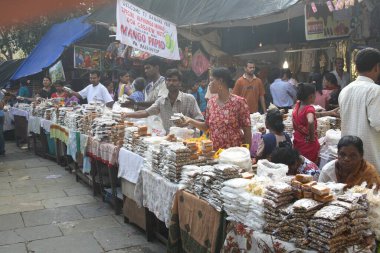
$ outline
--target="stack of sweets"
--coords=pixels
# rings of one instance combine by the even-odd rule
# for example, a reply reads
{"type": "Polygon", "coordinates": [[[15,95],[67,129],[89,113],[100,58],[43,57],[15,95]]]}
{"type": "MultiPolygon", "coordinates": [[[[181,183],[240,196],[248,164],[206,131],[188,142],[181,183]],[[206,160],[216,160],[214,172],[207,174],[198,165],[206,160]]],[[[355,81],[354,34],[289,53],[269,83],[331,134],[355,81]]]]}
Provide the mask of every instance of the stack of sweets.
{"type": "Polygon", "coordinates": [[[213,142],[210,140],[202,140],[201,142],[201,146],[202,156],[206,157],[208,159],[212,159],[215,154],[215,152],[213,150],[213,142]]]}
{"type": "Polygon", "coordinates": [[[263,201],[265,209],[265,217],[266,223],[264,227],[264,232],[271,234],[277,231],[280,226],[279,223],[283,218],[280,214],[280,209],[291,203],[293,199],[293,194],[292,187],[285,183],[280,182],[273,185],[267,186],[263,201]]]}
{"type": "Polygon", "coordinates": [[[111,140],[114,145],[121,145],[124,143],[125,125],[122,123],[120,123],[111,127],[111,140]]]}
{"type": "Polygon", "coordinates": [[[199,157],[198,152],[198,146],[196,142],[186,142],[186,145],[189,149],[191,151],[190,158],[191,161],[198,160],[199,157]]]}
{"type": "Polygon", "coordinates": [[[315,214],[311,220],[310,223],[308,238],[310,242],[308,246],[321,252],[329,252],[333,253],[340,252],[344,252],[344,249],[347,248],[347,234],[349,231],[349,226],[350,220],[348,217],[348,210],[342,207],[331,205],[324,207],[315,213],[315,214]]]}
{"type": "Polygon", "coordinates": [[[364,194],[356,193],[347,193],[342,195],[337,198],[337,201],[333,201],[330,205],[337,206],[344,208],[348,211],[348,216],[350,220],[349,232],[346,238],[348,246],[352,246],[363,242],[364,238],[372,235],[372,231],[370,229],[370,221],[368,217],[369,204],[367,199],[364,194]]]}
{"type": "Polygon", "coordinates": [[[312,199],[305,198],[296,201],[293,205],[293,211],[292,218],[288,221],[290,221],[290,225],[293,233],[293,236],[296,240],[297,247],[303,248],[307,248],[308,241],[306,240],[309,224],[310,219],[312,218],[315,213],[323,207],[323,204],[319,202],[312,199]]]}
{"type": "Polygon", "coordinates": [[[79,126],[79,120],[84,116],[76,112],[72,112],[68,111],[65,115],[64,123],[63,125],[74,131],[79,131],[80,127],[79,126]]]}
{"type": "Polygon", "coordinates": [[[312,198],[311,186],[318,184],[314,181],[312,181],[314,176],[302,174],[297,174],[293,180],[291,181],[291,185],[294,192],[294,196],[298,199],[307,198],[312,198]]]}
{"type": "Polygon", "coordinates": [[[122,112],[112,111],[112,119],[118,122],[123,122],[125,120],[125,116],[123,116],[124,114],[122,112]]]}
{"type": "Polygon", "coordinates": [[[220,195],[220,191],[222,187],[223,182],[227,181],[227,180],[240,177],[239,173],[239,169],[237,166],[228,164],[217,164],[213,166],[201,166],[201,173],[198,173],[195,178],[194,183],[190,188],[193,189],[194,193],[204,199],[217,210],[220,211],[223,203],[220,195]]]}
{"type": "Polygon", "coordinates": [[[124,138],[124,142],[123,146],[130,151],[132,151],[133,153],[134,147],[135,147],[137,138],[139,138],[138,131],[138,127],[134,126],[129,126],[125,128],[124,138]]]}
{"type": "Polygon", "coordinates": [[[185,165],[189,164],[191,151],[182,143],[170,143],[168,144],[161,144],[160,149],[161,157],[159,167],[158,169],[161,171],[161,175],[165,177],[171,181],[176,182],[180,181],[182,168],[185,165]]]}
{"type": "Polygon", "coordinates": [[[95,139],[102,141],[107,141],[107,142],[111,140],[111,131],[112,127],[116,125],[117,123],[116,121],[106,118],[95,118],[92,124],[92,130],[91,132],[95,139]]]}
{"type": "Polygon", "coordinates": [[[331,202],[333,199],[334,198],[330,191],[330,187],[329,189],[327,186],[320,184],[316,184],[311,187],[311,190],[313,194],[313,199],[320,202],[324,203],[331,202]]]}

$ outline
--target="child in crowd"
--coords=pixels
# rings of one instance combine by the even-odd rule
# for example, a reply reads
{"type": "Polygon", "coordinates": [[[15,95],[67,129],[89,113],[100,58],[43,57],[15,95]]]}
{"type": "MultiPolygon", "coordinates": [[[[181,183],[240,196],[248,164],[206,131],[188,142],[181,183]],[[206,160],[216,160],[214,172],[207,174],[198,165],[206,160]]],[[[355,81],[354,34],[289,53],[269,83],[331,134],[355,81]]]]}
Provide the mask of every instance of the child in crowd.
{"type": "Polygon", "coordinates": [[[263,135],[258,148],[256,155],[256,161],[260,159],[268,159],[270,155],[276,147],[292,147],[292,143],[291,139],[288,134],[284,132],[284,127],[282,115],[280,111],[276,109],[273,110],[269,110],[267,114],[265,123],[266,127],[269,131],[269,133],[263,135]]]}
{"type": "Polygon", "coordinates": [[[134,101],[137,102],[144,102],[145,100],[145,98],[143,90],[145,89],[146,83],[145,79],[140,77],[140,78],[135,79],[133,85],[135,90],[136,91],[132,93],[129,98],[134,101]]]}
{"type": "Polygon", "coordinates": [[[317,165],[298,153],[298,151],[289,147],[285,148],[281,147],[282,148],[277,148],[272,152],[271,157],[271,162],[275,163],[279,163],[283,164],[288,165],[289,169],[288,171],[288,175],[305,174],[313,176],[315,181],[317,181],[320,174],[320,170],[317,165]]]}

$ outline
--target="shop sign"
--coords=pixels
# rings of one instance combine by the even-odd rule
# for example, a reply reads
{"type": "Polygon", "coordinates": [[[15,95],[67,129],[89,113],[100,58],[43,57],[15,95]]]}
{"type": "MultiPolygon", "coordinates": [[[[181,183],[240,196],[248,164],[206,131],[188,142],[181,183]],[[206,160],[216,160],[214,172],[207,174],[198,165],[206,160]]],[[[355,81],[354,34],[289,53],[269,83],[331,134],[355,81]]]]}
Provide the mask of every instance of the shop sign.
{"type": "Polygon", "coordinates": [[[314,12],[312,7],[309,3],[305,5],[305,32],[307,40],[314,40],[336,38],[342,37],[349,36],[350,32],[350,23],[352,16],[352,8],[343,9],[331,12],[327,4],[323,3],[324,4],[316,4],[317,12],[314,12]]]}
{"type": "Polygon", "coordinates": [[[52,83],[54,83],[58,80],[65,81],[65,75],[63,67],[61,60],[59,61],[51,67],[49,69],[49,75],[51,79],[52,83]]]}
{"type": "Polygon", "coordinates": [[[122,43],[143,51],[153,55],[156,55],[167,59],[176,60],[180,60],[177,38],[177,30],[175,24],[172,23],[150,13],[132,4],[125,0],[117,0],[117,26],[116,39],[122,43]]]}
{"type": "Polygon", "coordinates": [[[102,56],[105,54],[99,49],[85,47],[75,46],[74,49],[74,68],[84,69],[91,70],[102,70],[102,56]]]}

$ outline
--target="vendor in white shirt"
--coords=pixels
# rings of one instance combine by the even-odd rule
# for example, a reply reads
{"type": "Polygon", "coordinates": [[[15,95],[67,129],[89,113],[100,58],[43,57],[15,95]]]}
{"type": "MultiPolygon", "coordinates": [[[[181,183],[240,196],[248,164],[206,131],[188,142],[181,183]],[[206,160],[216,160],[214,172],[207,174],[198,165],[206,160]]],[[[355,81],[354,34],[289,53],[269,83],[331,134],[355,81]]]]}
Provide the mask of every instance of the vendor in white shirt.
{"type": "Polygon", "coordinates": [[[105,103],[107,107],[112,107],[114,101],[109,93],[107,89],[104,85],[100,83],[100,72],[95,70],[90,72],[90,84],[86,87],[80,91],[78,92],[71,91],[71,94],[74,95],[79,98],[83,99],[87,98],[88,103],[89,102],[100,102],[105,103]]]}

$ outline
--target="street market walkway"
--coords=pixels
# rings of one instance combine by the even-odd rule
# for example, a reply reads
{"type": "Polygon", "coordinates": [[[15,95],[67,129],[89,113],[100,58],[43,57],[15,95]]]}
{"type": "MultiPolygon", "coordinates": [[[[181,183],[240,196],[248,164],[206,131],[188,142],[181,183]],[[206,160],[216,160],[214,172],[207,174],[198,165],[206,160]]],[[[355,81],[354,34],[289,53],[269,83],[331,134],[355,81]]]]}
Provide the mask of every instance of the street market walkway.
{"type": "Polygon", "coordinates": [[[102,202],[100,198],[94,198],[90,188],[82,183],[75,181],[75,176],[66,171],[54,162],[34,155],[33,151],[24,151],[17,148],[14,142],[6,142],[6,156],[0,156],[0,253],[92,253],[110,252],[115,253],[145,253],[158,253],[165,252],[165,246],[158,242],[148,243],[144,233],[133,225],[124,224],[122,215],[114,215],[114,210],[106,203],[102,202]]]}

